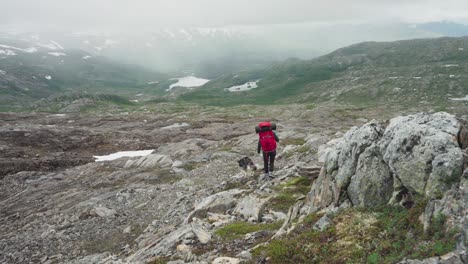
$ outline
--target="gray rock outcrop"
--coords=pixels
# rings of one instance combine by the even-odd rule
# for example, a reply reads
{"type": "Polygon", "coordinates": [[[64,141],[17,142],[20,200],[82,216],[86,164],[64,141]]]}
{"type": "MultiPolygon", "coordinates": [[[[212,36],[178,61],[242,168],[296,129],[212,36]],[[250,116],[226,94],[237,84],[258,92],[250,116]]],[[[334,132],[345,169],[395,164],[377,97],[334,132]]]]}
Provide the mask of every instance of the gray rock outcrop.
{"type": "Polygon", "coordinates": [[[394,118],[387,123],[372,121],[359,128],[355,127],[348,131],[340,140],[328,145],[324,150],[324,165],[318,178],[314,183],[308,195],[308,204],[310,213],[332,206],[337,206],[345,200],[351,201],[354,206],[360,206],[373,207],[390,203],[393,197],[399,197],[393,202],[402,202],[402,191],[429,197],[440,197],[451,188],[459,183],[462,175],[464,160],[461,135],[465,133],[462,122],[452,115],[443,112],[432,114],[423,113],[407,116],[394,118]]]}

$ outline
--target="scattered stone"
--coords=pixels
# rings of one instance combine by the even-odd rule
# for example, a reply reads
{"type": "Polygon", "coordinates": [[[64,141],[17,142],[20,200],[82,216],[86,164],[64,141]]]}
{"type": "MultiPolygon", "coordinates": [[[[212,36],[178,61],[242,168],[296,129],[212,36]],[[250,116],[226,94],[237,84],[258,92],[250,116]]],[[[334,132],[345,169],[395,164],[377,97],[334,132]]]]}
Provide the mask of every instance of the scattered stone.
{"type": "Polygon", "coordinates": [[[211,233],[210,233],[203,228],[200,224],[193,222],[191,224],[193,232],[194,232],[198,240],[203,244],[207,244],[211,239],[211,233]]]}
{"type": "Polygon", "coordinates": [[[238,264],[240,263],[240,259],[236,258],[226,257],[218,257],[211,263],[214,264],[238,264]]]}
{"type": "Polygon", "coordinates": [[[190,223],[193,217],[201,218],[205,218],[208,212],[220,213],[224,213],[230,209],[236,206],[237,202],[236,198],[246,191],[244,190],[236,189],[232,189],[227,191],[221,192],[208,197],[196,204],[194,209],[185,220],[185,223],[190,223]]]}
{"type": "Polygon", "coordinates": [[[238,216],[244,219],[251,219],[255,222],[261,222],[265,207],[267,203],[272,197],[265,198],[261,198],[254,194],[249,194],[241,199],[233,210],[233,214],[238,216]]]}
{"type": "Polygon", "coordinates": [[[313,229],[317,231],[324,231],[329,227],[332,222],[330,218],[326,215],[324,215],[314,224],[313,229]]]}

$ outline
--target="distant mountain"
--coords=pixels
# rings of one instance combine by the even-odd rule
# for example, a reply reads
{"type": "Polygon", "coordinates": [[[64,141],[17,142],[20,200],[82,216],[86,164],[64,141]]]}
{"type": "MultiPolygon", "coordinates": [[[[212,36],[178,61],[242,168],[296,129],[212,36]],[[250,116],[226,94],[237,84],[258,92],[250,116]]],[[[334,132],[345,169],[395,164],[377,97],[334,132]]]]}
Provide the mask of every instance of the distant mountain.
{"type": "Polygon", "coordinates": [[[36,100],[61,93],[80,92],[101,93],[106,92],[119,94],[136,88],[151,82],[168,79],[165,75],[149,71],[139,66],[131,65],[123,65],[100,56],[96,56],[85,51],[73,49],[66,49],[56,42],[51,42],[40,45],[24,41],[13,41],[9,39],[0,39],[0,105],[2,109],[10,109],[15,106],[24,107],[36,100]]]}
{"type": "Polygon", "coordinates": [[[426,23],[414,26],[420,29],[438,34],[442,36],[457,37],[468,36],[468,25],[465,25],[452,22],[448,21],[444,21],[440,22],[436,22],[426,23]]]}
{"type": "Polygon", "coordinates": [[[335,102],[360,106],[373,105],[389,105],[393,104],[408,107],[418,104],[442,108],[453,102],[452,98],[464,98],[468,93],[468,37],[457,38],[420,39],[391,42],[366,42],[339,49],[327,55],[311,60],[288,60],[263,70],[245,72],[217,79],[196,90],[184,94],[181,98],[187,101],[219,105],[252,103],[253,104],[270,104],[294,102],[316,104],[327,102],[335,102]],[[241,84],[257,81],[250,89],[241,89],[241,84]]]}
{"type": "Polygon", "coordinates": [[[150,32],[140,32],[138,28],[133,32],[72,32],[66,31],[38,32],[18,31],[13,28],[0,30],[0,36],[7,38],[31,42],[38,46],[53,47],[57,44],[67,49],[79,49],[87,52],[94,56],[105,56],[124,63],[137,64],[159,72],[186,74],[193,74],[209,79],[216,78],[224,74],[231,74],[241,71],[257,70],[267,67],[273,63],[290,58],[310,59],[330,52],[344,46],[368,40],[381,41],[434,37],[440,36],[440,34],[406,24],[332,24],[299,23],[292,24],[237,26],[214,28],[177,28],[155,29],[150,32]]]}

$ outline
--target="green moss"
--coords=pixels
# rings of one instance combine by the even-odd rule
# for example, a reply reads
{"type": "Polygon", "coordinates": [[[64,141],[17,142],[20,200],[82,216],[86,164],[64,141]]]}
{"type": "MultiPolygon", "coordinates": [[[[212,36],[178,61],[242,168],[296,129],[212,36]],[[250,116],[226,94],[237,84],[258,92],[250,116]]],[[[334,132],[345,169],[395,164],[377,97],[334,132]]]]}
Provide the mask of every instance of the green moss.
{"type": "Polygon", "coordinates": [[[169,262],[170,260],[169,258],[165,257],[159,257],[148,263],[149,264],[165,264],[169,262]]]}
{"type": "Polygon", "coordinates": [[[306,141],[302,138],[287,138],[280,141],[280,143],[284,145],[293,145],[300,146],[304,144],[305,144],[306,141]]]}
{"type": "Polygon", "coordinates": [[[395,263],[401,261],[404,257],[418,259],[443,255],[455,248],[455,236],[457,232],[444,232],[445,217],[438,215],[434,217],[430,236],[424,236],[422,225],[418,219],[425,207],[423,202],[418,202],[416,206],[408,210],[404,208],[387,206],[373,210],[365,209],[348,209],[340,212],[333,219],[332,225],[326,230],[322,232],[313,230],[312,225],[321,217],[317,215],[307,216],[289,236],[276,240],[265,246],[260,247],[253,252],[254,256],[271,257],[270,263],[395,263]],[[440,231],[437,235],[435,229],[440,231]]]}
{"type": "Polygon", "coordinates": [[[270,208],[276,211],[278,211],[287,212],[291,206],[293,206],[297,201],[296,197],[292,194],[287,192],[284,192],[279,194],[272,199],[270,201],[270,205],[269,203],[270,208]]]}
{"type": "Polygon", "coordinates": [[[300,147],[299,147],[297,151],[297,152],[301,153],[305,153],[310,151],[311,150],[310,146],[304,145],[300,147]]]}
{"type": "Polygon", "coordinates": [[[204,163],[196,162],[188,162],[184,164],[183,164],[182,168],[188,171],[191,171],[196,169],[204,165],[202,164],[204,163]]]}
{"type": "Polygon", "coordinates": [[[215,234],[224,240],[232,240],[240,238],[244,236],[245,234],[265,230],[276,230],[280,228],[282,224],[281,222],[278,222],[266,224],[255,224],[247,222],[234,222],[227,225],[215,231],[215,234]]]}
{"type": "Polygon", "coordinates": [[[310,186],[312,182],[308,177],[301,176],[301,177],[294,178],[286,182],[284,185],[285,186],[291,187],[292,186],[310,186]]]}

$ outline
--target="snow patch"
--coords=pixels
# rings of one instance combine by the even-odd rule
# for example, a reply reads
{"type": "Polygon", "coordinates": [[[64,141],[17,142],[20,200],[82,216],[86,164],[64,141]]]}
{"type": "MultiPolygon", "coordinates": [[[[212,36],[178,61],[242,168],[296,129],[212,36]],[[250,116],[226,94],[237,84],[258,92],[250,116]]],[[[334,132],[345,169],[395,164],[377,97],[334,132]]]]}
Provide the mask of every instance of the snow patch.
{"type": "Polygon", "coordinates": [[[423,77],[413,77],[413,79],[421,79],[423,77]]]}
{"type": "Polygon", "coordinates": [[[184,127],[190,126],[190,124],[186,123],[175,123],[175,124],[160,128],[163,129],[172,129],[184,127]]]}
{"type": "Polygon", "coordinates": [[[175,34],[174,33],[167,29],[165,29],[164,32],[172,38],[175,38],[175,34]]]}
{"type": "Polygon", "coordinates": [[[449,75],[449,78],[454,78],[456,76],[454,75],[449,75]]]}
{"type": "Polygon", "coordinates": [[[6,74],[6,71],[0,70],[0,74],[6,74]]]}
{"type": "Polygon", "coordinates": [[[246,91],[254,89],[258,87],[257,83],[259,80],[255,81],[253,81],[247,82],[241,85],[234,86],[227,88],[224,89],[227,90],[230,92],[235,92],[246,91]]]}
{"type": "Polygon", "coordinates": [[[389,77],[389,79],[398,79],[400,77],[396,76],[391,76],[393,77],[389,77]]]}
{"type": "Polygon", "coordinates": [[[54,114],[52,115],[48,116],[50,117],[64,117],[67,115],[65,114],[54,114]]]}
{"type": "Polygon", "coordinates": [[[0,48],[10,49],[24,52],[31,53],[37,52],[37,48],[33,47],[25,49],[14,47],[6,45],[0,45],[0,48]]]}
{"type": "Polygon", "coordinates": [[[458,98],[450,98],[450,100],[455,101],[468,101],[468,95],[464,96],[466,97],[458,98]]]}
{"type": "Polygon", "coordinates": [[[457,50],[462,51],[464,50],[464,48],[460,48],[457,50]]]}
{"type": "Polygon", "coordinates": [[[48,52],[49,55],[56,56],[56,57],[63,56],[67,56],[67,54],[60,52],[48,52]]]}
{"type": "Polygon", "coordinates": [[[459,64],[447,64],[445,65],[443,66],[445,67],[459,67],[459,64]]]}
{"type": "Polygon", "coordinates": [[[146,83],[149,85],[153,84],[157,84],[160,82],[158,81],[153,81],[146,83]]]}
{"type": "Polygon", "coordinates": [[[194,76],[188,76],[184,77],[178,78],[173,78],[169,80],[177,80],[177,82],[173,84],[170,85],[168,89],[165,90],[168,91],[172,90],[172,88],[177,87],[185,87],[189,88],[194,87],[198,87],[203,85],[210,81],[211,80],[196,77],[194,76]]]}
{"type": "Polygon", "coordinates": [[[182,29],[178,31],[182,34],[183,34],[188,41],[191,41],[193,37],[186,31],[186,30],[182,29]]]}
{"type": "Polygon", "coordinates": [[[103,156],[94,156],[92,157],[96,158],[96,162],[107,161],[109,161],[117,159],[124,157],[138,157],[147,156],[151,154],[154,150],[142,150],[140,151],[124,151],[118,152],[111,154],[103,156]]]}
{"type": "Polygon", "coordinates": [[[12,56],[17,55],[14,51],[8,50],[0,50],[0,54],[3,54],[7,56],[12,56]]]}
{"type": "Polygon", "coordinates": [[[87,60],[93,56],[85,55],[87,56],[82,57],[82,59],[87,60]]]}
{"type": "Polygon", "coordinates": [[[138,103],[140,101],[138,100],[130,100],[130,102],[138,103]]]}
{"type": "Polygon", "coordinates": [[[44,78],[48,80],[51,80],[53,78],[49,75],[46,75],[44,78]]]}
{"type": "Polygon", "coordinates": [[[63,50],[64,50],[64,47],[60,44],[57,42],[52,40],[51,43],[55,45],[58,49],[63,50]]]}

